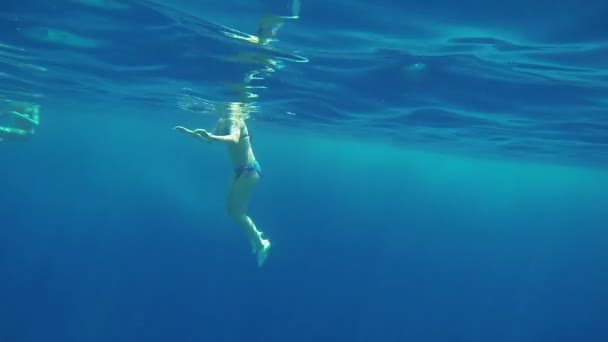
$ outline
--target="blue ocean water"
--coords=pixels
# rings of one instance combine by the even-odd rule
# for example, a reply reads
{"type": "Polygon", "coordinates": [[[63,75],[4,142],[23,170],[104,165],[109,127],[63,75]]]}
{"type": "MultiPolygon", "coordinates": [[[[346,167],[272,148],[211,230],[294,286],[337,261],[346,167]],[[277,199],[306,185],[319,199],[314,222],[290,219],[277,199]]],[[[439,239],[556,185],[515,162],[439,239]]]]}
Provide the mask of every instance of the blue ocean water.
{"type": "Polygon", "coordinates": [[[32,138],[22,142],[0,142],[0,341],[579,341],[608,341],[608,171],[608,2],[530,2],[424,1],[303,1],[9,0],[0,4],[0,100],[26,101],[40,105],[40,124],[32,138]],[[248,123],[264,175],[250,204],[250,215],[274,243],[267,264],[259,269],[240,230],[226,217],[224,202],[231,169],[223,148],[196,143],[172,131],[173,126],[211,127],[214,109],[243,98],[257,105],[248,123]],[[272,43],[254,43],[254,36],[280,22],[272,43]]]}

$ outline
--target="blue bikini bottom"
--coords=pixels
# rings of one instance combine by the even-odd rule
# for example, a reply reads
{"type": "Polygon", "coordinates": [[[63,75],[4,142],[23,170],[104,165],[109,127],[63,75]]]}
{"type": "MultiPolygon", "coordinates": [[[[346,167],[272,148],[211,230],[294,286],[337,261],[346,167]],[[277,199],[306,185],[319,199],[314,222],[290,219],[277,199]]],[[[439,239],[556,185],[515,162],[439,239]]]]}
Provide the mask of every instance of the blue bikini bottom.
{"type": "Polygon", "coordinates": [[[246,171],[250,172],[253,171],[257,172],[260,176],[262,175],[261,168],[257,160],[254,160],[254,161],[247,165],[235,168],[234,170],[236,178],[238,178],[246,171]]]}

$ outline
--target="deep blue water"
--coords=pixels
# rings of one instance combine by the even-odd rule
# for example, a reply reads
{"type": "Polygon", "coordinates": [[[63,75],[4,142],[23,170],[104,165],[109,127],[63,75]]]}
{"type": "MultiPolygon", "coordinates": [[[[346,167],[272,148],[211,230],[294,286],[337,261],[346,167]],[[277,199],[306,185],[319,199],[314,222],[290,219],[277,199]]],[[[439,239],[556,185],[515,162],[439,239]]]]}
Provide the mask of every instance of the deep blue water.
{"type": "Polygon", "coordinates": [[[302,1],[301,7],[286,1],[8,0],[0,4],[0,99],[30,101],[41,105],[41,122],[36,134],[26,142],[0,144],[0,342],[8,341],[608,341],[608,171],[608,2],[584,2],[370,1],[302,1]],[[268,263],[259,270],[240,231],[225,215],[224,198],[231,170],[223,148],[199,144],[171,131],[174,126],[210,127],[213,123],[212,109],[251,93],[258,108],[248,123],[264,174],[249,208],[252,217],[274,242],[268,263]],[[233,38],[255,33],[262,16],[285,17],[274,42],[264,46],[233,38]]]}

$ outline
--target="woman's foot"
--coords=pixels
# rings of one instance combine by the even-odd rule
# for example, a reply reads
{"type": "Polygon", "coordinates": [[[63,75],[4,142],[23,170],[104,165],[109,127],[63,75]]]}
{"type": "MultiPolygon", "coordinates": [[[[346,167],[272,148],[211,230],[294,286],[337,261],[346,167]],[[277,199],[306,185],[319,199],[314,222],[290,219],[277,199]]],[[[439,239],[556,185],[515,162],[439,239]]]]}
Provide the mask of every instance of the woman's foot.
{"type": "Polygon", "coordinates": [[[271,247],[271,244],[269,240],[263,238],[263,233],[259,231],[257,233],[257,239],[251,241],[252,251],[251,249],[252,254],[257,255],[258,267],[262,267],[265,262],[271,247]]]}
{"type": "Polygon", "coordinates": [[[257,257],[258,267],[262,267],[264,264],[266,260],[271,247],[271,245],[270,241],[266,239],[262,239],[261,244],[262,242],[262,247],[258,249],[257,250],[257,257]]]}

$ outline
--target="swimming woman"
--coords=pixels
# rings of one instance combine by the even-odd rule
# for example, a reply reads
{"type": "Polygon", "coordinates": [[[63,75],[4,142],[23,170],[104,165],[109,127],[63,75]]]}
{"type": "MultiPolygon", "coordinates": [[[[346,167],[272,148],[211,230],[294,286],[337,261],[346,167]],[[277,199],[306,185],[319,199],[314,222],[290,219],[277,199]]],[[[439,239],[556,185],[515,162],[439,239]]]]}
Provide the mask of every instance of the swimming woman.
{"type": "Polygon", "coordinates": [[[214,130],[210,132],[204,129],[190,129],[180,126],[175,127],[174,130],[181,132],[208,143],[217,142],[224,143],[227,147],[234,171],[226,202],[228,215],[242,228],[252,245],[253,251],[257,256],[258,267],[262,267],[265,262],[272,244],[268,239],[263,238],[263,234],[256,226],[253,221],[246,213],[249,200],[252,193],[261,176],[261,168],[255,157],[251,143],[251,137],[245,121],[247,113],[246,104],[235,102],[229,104],[228,112],[220,117],[214,130]]]}

